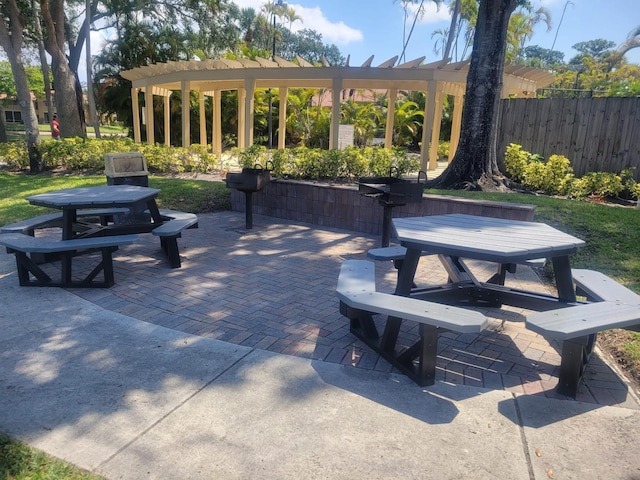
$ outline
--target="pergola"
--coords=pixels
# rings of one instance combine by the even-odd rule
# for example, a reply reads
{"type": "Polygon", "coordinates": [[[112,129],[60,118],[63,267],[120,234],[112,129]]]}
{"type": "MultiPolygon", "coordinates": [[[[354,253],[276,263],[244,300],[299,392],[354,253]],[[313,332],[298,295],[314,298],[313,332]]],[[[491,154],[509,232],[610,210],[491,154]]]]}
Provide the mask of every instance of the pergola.
{"type": "MultiPolygon", "coordinates": [[[[238,91],[238,147],[245,148],[253,144],[254,93],[256,89],[279,89],[279,126],[285,125],[288,88],[326,89],[332,92],[332,107],[329,145],[331,149],[338,149],[341,92],[346,89],[388,90],[388,105],[394,105],[399,91],[426,91],[426,99],[420,159],[423,171],[436,169],[437,151],[444,95],[451,95],[455,97],[449,159],[453,158],[460,136],[463,98],[469,65],[468,62],[451,63],[447,60],[423,64],[425,56],[396,66],[396,56],[372,68],[372,56],[359,67],[350,66],[348,59],[345,66],[330,66],[325,60],[321,66],[314,66],[298,56],[295,63],[276,57],[272,60],[261,58],[232,60],[223,58],[216,60],[166,62],[123,71],[121,75],[132,82],[132,104],[134,124],[134,141],[141,143],[141,120],[138,93],[144,92],[147,143],[154,143],[153,95],[164,97],[164,113],[165,143],[169,142],[169,98],[173,91],[181,91],[182,98],[189,98],[191,90],[199,92],[201,145],[207,145],[204,99],[208,96],[213,98],[212,133],[212,151],[219,156],[222,152],[221,115],[221,91],[233,90],[238,91]]],[[[554,76],[546,71],[527,67],[506,65],[501,96],[534,97],[537,89],[550,84],[554,76]]],[[[182,103],[182,146],[190,145],[190,102],[186,101],[182,103]]],[[[391,148],[394,120],[394,108],[387,110],[385,147],[391,148]]],[[[285,134],[278,136],[278,149],[285,148],[285,134]]]]}

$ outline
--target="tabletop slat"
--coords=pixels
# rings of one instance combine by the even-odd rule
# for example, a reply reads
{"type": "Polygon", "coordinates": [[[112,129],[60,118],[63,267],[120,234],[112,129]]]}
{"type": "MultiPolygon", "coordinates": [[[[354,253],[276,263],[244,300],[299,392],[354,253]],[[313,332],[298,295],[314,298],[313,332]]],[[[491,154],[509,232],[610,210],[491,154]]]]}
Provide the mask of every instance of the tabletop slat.
{"type": "Polygon", "coordinates": [[[584,245],[583,241],[543,223],[521,221],[461,214],[451,214],[421,217],[394,218],[393,223],[396,234],[401,243],[435,253],[507,263],[542,257],[549,258],[571,254],[584,245]]]}
{"type": "Polygon", "coordinates": [[[159,189],[145,187],[126,185],[111,185],[109,186],[87,187],[64,189],[26,197],[30,204],[41,206],[62,209],[68,209],[91,208],[109,206],[124,206],[154,198],[160,193],[159,189]]]}

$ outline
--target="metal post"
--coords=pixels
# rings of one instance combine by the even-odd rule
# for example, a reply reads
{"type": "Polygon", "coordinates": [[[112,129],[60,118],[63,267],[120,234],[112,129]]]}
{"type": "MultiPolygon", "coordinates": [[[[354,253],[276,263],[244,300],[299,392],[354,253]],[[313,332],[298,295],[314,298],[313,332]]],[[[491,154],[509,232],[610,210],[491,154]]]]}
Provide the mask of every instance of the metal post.
{"type": "Polygon", "coordinates": [[[245,191],[245,223],[246,229],[252,229],[252,191],[245,191]]]}
{"type": "Polygon", "coordinates": [[[390,243],[392,224],[391,226],[392,218],[392,206],[383,203],[383,215],[382,236],[381,247],[388,247],[390,243]]]}

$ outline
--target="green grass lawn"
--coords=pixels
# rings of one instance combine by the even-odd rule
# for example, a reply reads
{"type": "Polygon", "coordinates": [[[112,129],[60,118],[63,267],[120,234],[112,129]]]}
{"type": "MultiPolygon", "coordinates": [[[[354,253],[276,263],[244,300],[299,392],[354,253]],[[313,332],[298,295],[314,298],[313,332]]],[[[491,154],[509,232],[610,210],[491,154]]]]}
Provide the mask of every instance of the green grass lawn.
{"type": "MultiPolygon", "coordinates": [[[[25,137],[23,125],[18,123],[7,123],[6,126],[8,141],[24,140],[25,137]]],[[[100,134],[104,136],[115,135],[127,135],[127,129],[120,126],[112,125],[114,126],[100,125],[100,134]]],[[[51,128],[49,124],[39,124],[38,129],[42,138],[51,138],[51,128]]],[[[87,132],[89,136],[95,135],[94,126],[87,126],[87,132]]]]}
{"type": "MultiPolygon", "coordinates": [[[[454,191],[428,191],[432,193],[507,202],[533,204],[537,206],[534,220],[552,225],[560,230],[585,240],[586,244],[571,260],[574,267],[598,270],[616,279],[640,294],[640,210],[543,196],[509,193],[468,192],[454,191]]],[[[44,208],[32,206],[25,200],[26,196],[57,189],[101,185],[106,183],[104,176],[54,176],[0,173],[0,226],[46,212],[44,208]]],[[[150,176],[149,185],[162,190],[157,201],[161,207],[196,213],[230,209],[230,192],[224,183],[150,176]]],[[[99,479],[78,470],[60,470],[70,466],[55,461],[19,443],[0,436],[0,478],[19,479],[39,478],[48,479],[99,479]]],[[[630,370],[640,377],[640,333],[629,332],[624,338],[624,344],[618,346],[637,368],[630,370]]]]}

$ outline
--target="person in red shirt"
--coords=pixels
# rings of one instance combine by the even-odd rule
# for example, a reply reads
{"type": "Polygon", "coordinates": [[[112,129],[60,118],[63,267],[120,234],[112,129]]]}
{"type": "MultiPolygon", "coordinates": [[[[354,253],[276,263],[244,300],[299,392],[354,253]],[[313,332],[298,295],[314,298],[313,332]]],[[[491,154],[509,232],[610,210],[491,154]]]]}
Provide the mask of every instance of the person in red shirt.
{"type": "Polygon", "coordinates": [[[57,114],[53,114],[53,119],[51,125],[51,134],[53,139],[56,140],[60,140],[60,129],[59,122],[57,118],[57,114]]]}

